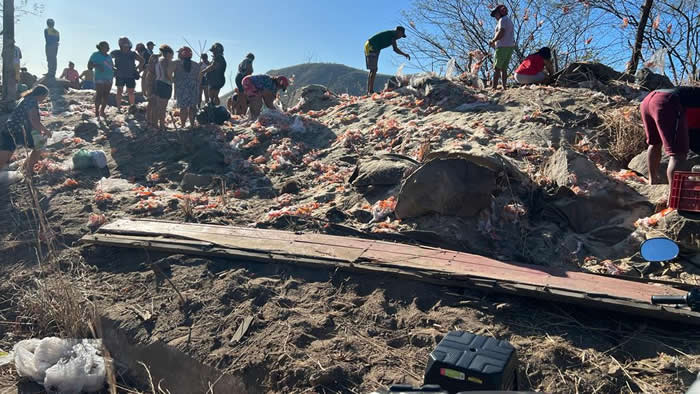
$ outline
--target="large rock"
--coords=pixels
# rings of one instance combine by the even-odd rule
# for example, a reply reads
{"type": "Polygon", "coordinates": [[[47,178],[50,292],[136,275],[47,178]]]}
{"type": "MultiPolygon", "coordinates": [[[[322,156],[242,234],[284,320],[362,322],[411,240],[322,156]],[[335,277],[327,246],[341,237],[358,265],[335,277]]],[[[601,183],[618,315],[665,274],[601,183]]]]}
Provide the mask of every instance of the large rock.
{"type": "Polygon", "coordinates": [[[183,177],[181,182],[181,186],[182,190],[187,191],[192,191],[197,188],[201,188],[209,186],[213,180],[212,176],[200,175],[192,173],[186,173],[183,177]]]}
{"type": "Polygon", "coordinates": [[[665,75],[658,74],[653,72],[649,69],[645,67],[637,71],[635,78],[635,82],[642,88],[651,91],[658,89],[669,89],[674,87],[673,83],[671,82],[669,78],[665,75]]]}
{"type": "Polygon", "coordinates": [[[618,72],[606,65],[600,63],[590,62],[576,62],[569,65],[564,69],[555,74],[554,78],[558,85],[568,87],[579,87],[583,84],[589,84],[598,82],[603,83],[607,83],[611,81],[617,81],[634,82],[634,77],[618,72]]]}
{"type": "MultiPolygon", "coordinates": [[[[628,165],[628,168],[642,175],[648,179],[649,174],[648,170],[647,151],[640,153],[632,159],[628,165]]],[[[662,158],[659,173],[660,180],[664,183],[668,183],[666,173],[669,160],[669,157],[664,155],[662,158]]],[[[687,166],[688,170],[696,165],[700,165],[700,156],[691,151],[688,156],[688,161],[687,166]]]]}
{"type": "Polygon", "coordinates": [[[393,154],[382,154],[384,155],[374,156],[367,160],[362,160],[356,167],[349,180],[352,185],[357,187],[378,186],[389,186],[399,184],[404,178],[407,175],[414,171],[420,164],[414,160],[404,156],[393,154]]]}
{"type": "Polygon", "coordinates": [[[496,188],[496,172],[486,167],[469,160],[458,158],[438,159],[430,161],[419,168],[405,180],[398,197],[395,213],[397,217],[402,218],[416,217],[432,213],[453,216],[471,217],[476,215],[482,210],[491,206],[492,194],[496,188]]]}
{"type": "Polygon", "coordinates": [[[564,148],[560,148],[552,156],[544,169],[544,174],[560,186],[572,188],[581,188],[581,194],[564,193],[550,199],[548,208],[550,213],[563,218],[570,228],[577,233],[586,233],[595,229],[613,222],[625,222],[631,226],[631,220],[627,217],[643,217],[651,212],[652,206],[646,198],[622,182],[611,180],[584,156],[564,148]]]}
{"type": "Polygon", "coordinates": [[[314,111],[320,111],[340,104],[339,99],[324,86],[320,85],[309,85],[304,87],[298,92],[296,93],[293,102],[298,100],[298,104],[293,109],[303,112],[314,111]]]}

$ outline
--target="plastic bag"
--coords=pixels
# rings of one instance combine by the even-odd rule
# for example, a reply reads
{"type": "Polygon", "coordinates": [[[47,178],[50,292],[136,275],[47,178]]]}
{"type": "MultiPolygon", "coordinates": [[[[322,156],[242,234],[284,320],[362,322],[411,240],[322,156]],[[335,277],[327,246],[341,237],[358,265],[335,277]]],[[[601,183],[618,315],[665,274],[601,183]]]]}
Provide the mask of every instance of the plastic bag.
{"type": "Polygon", "coordinates": [[[89,168],[93,166],[93,162],[92,157],[90,151],[85,149],[81,149],[74,153],[72,160],[74,169],[82,169],[89,168]]]}
{"type": "Polygon", "coordinates": [[[451,80],[455,77],[454,76],[456,69],[456,61],[454,58],[450,58],[450,59],[447,63],[446,69],[445,76],[446,79],[451,80]]]}
{"type": "Polygon", "coordinates": [[[53,132],[51,137],[47,140],[47,145],[49,146],[62,142],[64,139],[76,137],[74,131],[68,130],[58,130],[60,131],[55,131],[53,132]]]}
{"type": "Polygon", "coordinates": [[[660,74],[665,74],[665,59],[667,55],[667,48],[660,48],[653,54],[649,61],[647,61],[644,65],[648,68],[660,74]]]}
{"type": "Polygon", "coordinates": [[[99,150],[100,151],[94,151],[90,152],[93,163],[95,167],[99,168],[103,168],[107,167],[107,160],[106,155],[103,151],[99,150]]]}
{"type": "Polygon", "coordinates": [[[405,63],[402,63],[398,68],[395,75],[396,77],[399,81],[403,80],[404,76],[403,70],[405,66],[405,63]]]}
{"type": "Polygon", "coordinates": [[[96,190],[100,190],[104,193],[114,193],[127,191],[132,189],[136,186],[124,179],[119,178],[115,179],[109,179],[104,177],[96,184],[96,190]]]}
{"type": "Polygon", "coordinates": [[[104,385],[106,372],[104,359],[101,355],[102,340],[67,340],[54,337],[49,337],[41,340],[35,339],[21,341],[14,346],[15,364],[20,376],[30,377],[51,392],[69,393],[92,392],[100,390],[104,385]]]}
{"type": "Polygon", "coordinates": [[[301,118],[297,116],[298,117],[295,117],[293,122],[290,128],[293,133],[302,133],[306,131],[305,127],[301,118]]]}
{"type": "Polygon", "coordinates": [[[7,186],[18,182],[22,180],[23,176],[21,172],[19,171],[0,171],[0,185],[7,186]]]}

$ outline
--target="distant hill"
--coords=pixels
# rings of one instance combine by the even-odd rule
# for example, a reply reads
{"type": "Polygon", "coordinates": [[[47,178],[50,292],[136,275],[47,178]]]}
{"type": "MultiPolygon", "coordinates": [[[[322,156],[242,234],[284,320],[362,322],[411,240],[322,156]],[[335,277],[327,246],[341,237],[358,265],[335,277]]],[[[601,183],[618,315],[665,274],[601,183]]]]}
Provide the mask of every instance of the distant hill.
{"type": "MultiPolygon", "coordinates": [[[[294,83],[282,97],[283,102],[288,106],[292,106],[296,104],[299,98],[301,88],[308,85],[315,84],[323,85],[333,92],[339,94],[346,93],[357,96],[365,94],[368,74],[367,71],[356,69],[342,64],[320,63],[307,63],[270,71],[265,74],[272,75],[284,75],[288,77],[294,76],[294,83]]],[[[383,74],[378,74],[375,83],[375,90],[381,90],[387,81],[392,76],[383,74]]],[[[231,94],[230,92],[221,97],[223,103],[231,94]]]]}

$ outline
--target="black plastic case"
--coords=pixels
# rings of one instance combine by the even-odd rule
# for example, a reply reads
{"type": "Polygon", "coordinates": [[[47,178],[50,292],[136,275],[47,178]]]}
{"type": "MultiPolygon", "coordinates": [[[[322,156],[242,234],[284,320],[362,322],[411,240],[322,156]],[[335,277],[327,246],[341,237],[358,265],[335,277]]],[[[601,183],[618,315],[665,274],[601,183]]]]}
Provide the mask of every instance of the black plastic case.
{"type": "Polygon", "coordinates": [[[430,355],[424,378],[424,384],[438,385],[443,389],[451,393],[474,390],[516,390],[517,360],[515,348],[508,342],[489,337],[481,336],[462,331],[452,331],[446,335],[430,355]]]}

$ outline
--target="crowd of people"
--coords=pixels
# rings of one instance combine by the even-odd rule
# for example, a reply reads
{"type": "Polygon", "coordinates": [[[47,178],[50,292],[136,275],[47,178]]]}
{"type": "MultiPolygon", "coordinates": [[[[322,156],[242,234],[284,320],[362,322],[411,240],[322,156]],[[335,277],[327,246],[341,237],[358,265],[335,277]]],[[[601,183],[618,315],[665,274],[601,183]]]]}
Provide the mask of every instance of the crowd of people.
{"type": "MultiPolygon", "coordinates": [[[[227,68],[223,44],[215,43],[209,50],[212,56],[210,61],[207,53],[200,54],[199,62],[193,61],[193,50],[185,45],[176,52],[168,45],[161,45],[158,53],[154,53],[155,45],[151,40],[146,45],[139,43],[132,51],[132,43],[126,36],[118,40],[118,49],[110,52],[110,45],[103,40],[96,46],[97,50],[90,57],[85,71],[79,75],[72,61],[59,77],[66,79],[72,88],[95,89],[95,114],[98,119],[104,118],[113,83],[116,82],[116,111],[121,112],[122,96],[126,92],[130,110],[134,109],[136,81],[140,79],[143,94],[147,101],[146,119],[149,128],[163,130],[167,128],[166,116],[168,103],[174,94],[182,126],[195,126],[197,111],[202,108],[202,96],[210,109],[219,106],[219,95],[226,82],[225,72],[227,68]]],[[[676,170],[684,169],[688,151],[700,154],[700,87],[680,87],[670,90],[658,90],[650,93],[642,103],[640,109],[648,145],[649,184],[660,183],[658,171],[663,149],[670,158],[667,173],[669,181],[676,170]]],[[[225,105],[231,114],[244,115],[249,112],[252,119],[258,118],[263,106],[275,109],[274,103],[279,91],[286,91],[291,81],[283,76],[253,75],[254,54],[248,53],[238,66],[234,92],[225,105]]],[[[38,105],[48,96],[48,89],[43,85],[36,85],[33,89],[26,91],[4,129],[0,131],[0,169],[5,165],[18,144],[33,148],[50,132],[40,123],[38,105]]],[[[492,88],[497,89],[500,82],[506,89],[508,68],[516,45],[513,24],[504,5],[498,5],[491,9],[491,16],[498,20],[494,35],[488,44],[495,49],[492,88]]],[[[369,71],[367,91],[373,93],[380,51],[392,45],[394,51],[410,60],[410,56],[398,49],[397,40],[406,37],[405,28],[399,26],[395,29],[378,33],[365,42],[364,49],[366,64],[369,71]]],[[[526,57],[514,71],[513,77],[518,84],[543,83],[554,73],[551,48],[545,47],[526,57]]],[[[49,18],[45,32],[47,61],[49,65],[49,78],[55,74],[55,60],[60,36],[53,20],[49,18]]],[[[33,150],[26,163],[29,174],[38,154],[33,150]]],[[[22,53],[16,46],[14,63],[18,63],[22,53]]]]}

